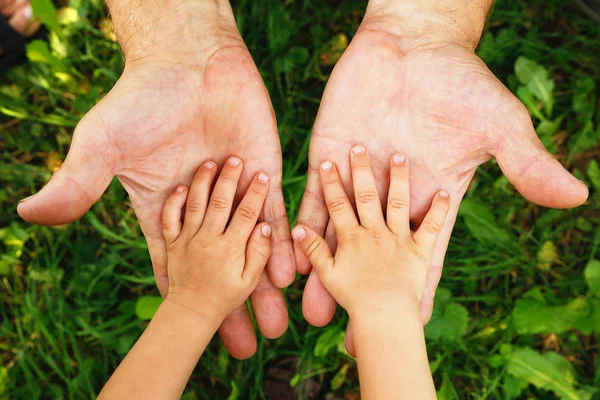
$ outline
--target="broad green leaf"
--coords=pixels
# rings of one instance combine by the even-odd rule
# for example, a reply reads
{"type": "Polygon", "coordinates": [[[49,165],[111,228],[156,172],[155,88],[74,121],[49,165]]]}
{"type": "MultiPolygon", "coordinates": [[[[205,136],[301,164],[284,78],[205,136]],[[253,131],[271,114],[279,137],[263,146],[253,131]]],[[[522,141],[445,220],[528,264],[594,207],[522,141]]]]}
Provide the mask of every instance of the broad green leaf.
{"type": "Polygon", "coordinates": [[[554,83],[546,69],[535,62],[524,57],[519,57],[515,63],[515,73],[519,82],[526,86],[533,95],[536,98],[541,101],[544,106],[548,118],[552,113],[554,98],[553,93],[554,87],[554,83]]]}
{"type": "Polygon", "coordinates": [[[29,60],[33,62],[49,64],[54,65],[60,65],[60,61],[52,54],[46,42],[41,40],[34,40],[27,45],[27,56],[29,60]]]}
{"type": "Polygon", "coordinates": [[[585,280],[591,292],[597,296],[600,296],[600,261],[596,260],[590,260],[585,268],[584,273],[585,280]]]}
{"type": "Polygon", "coordinates": [[[544,390],[551,391],[560,398],[566,400],[580,400],[580,396],[572,385],[559,368],[554,365],[552,361],[548,360],[537,352],[529,348],[515,348],[508,360],[507,371],[515,377],[526,381],[540,389],[544,390]]]}
{"type": "Polygon", "coordinates": [[[578,321],[590,317],[591,309],[587,299],[583,298],[578,298],[563,306],[551,306],[535,300],[529,299],[518,299],[512,314],[514,325],[518,333],[523,334],[550,333],[561,333],[574,328],[578,321]]]}
{"type": "Polygon", "coordinates": [[[318,337],[314,350],[313,350],[315,357],[323,357],[327,355],[332,349],[337,348],[338,344],[344,341],[345,337],[345,333],[338,324],[333,326],[329,327],[318,337]]]}
{"type": "Polygon", "coordinates": [[[554,365],[554,366],[565,378],[568,381],[572,384],[576,384],[576,375],[575,370],[572,364],[564,357],[558,353],[550,351],[544,354],[543,356],[554,365]]]}
{"type": "Polygon", "coordinates": [[[462,202],[458,213],[464,218],[465,224],[471,233],[475,236],[477,240],[488,242],[494,244],[505,244],[510,242],[511,237],[509,233],[497,226],[494,216],[488,207],[475,200],[467,199],[462,202]]]}
{"type": "Polygon", "coordinates": [[[600,190],[600,168],[598,164],[595,159],[594,161],[593,158],[589,163],[587,169],[587,175],[590,180],[590,181],[594,187],[598,190],[600,190]]]}
{"type": "Polygon", "coordinates": [[[139,319],[144,320],[150,320],[154,315],[162,302],[162,298],[158,296],[142,296],[137,299],[135,311],[139,319]]]}
{"type": "Polygon", "coordinates": [[[533,80],[535,75],[537,74],[537,70],[539,69],[539,65],[535,62],[525,57],[521,56],[516,60],[514,70],[515,68],[515,74],[520,83],[526,85],[533,80]]]}
{"type": "Polygon", "coordinates": [[[449,291],[445,290],[440,294],[436,294],[433,313],[430,321],[425,327],[425,335],[428,339],[435,340],[440,340],[451,343],[456,342],[465,334],[468,328],[469,314],[466,308],[456,303],[452,302],[448,296],[449,291]]]}
{"type": "Polygon", "coordinates": [[[48,28],[54,31],[58,31],[60,28],[58,20],[57,11],[52,1],[50,0],[31,0],[30,2],[35,16],[39,18],[48,28]]]}
{"type": "Polygon", "coordinates": [[[529,382],[527,380],[519,378],[509,374],[505,375],[505,376],[502,388],[504,395],[505,400],[511,400],[520,396],[523,390],[529,386],[529,382]]]}
{"type": "Polygon", "coordinates": [[[574,328],[580,330],[584,335],[588,335],[594,332],[600,332],[600,300],[595,298],[589,298],[589,302],[591,310],[590,315],[586,318],[584,318],[575,322],[574,328]]]}

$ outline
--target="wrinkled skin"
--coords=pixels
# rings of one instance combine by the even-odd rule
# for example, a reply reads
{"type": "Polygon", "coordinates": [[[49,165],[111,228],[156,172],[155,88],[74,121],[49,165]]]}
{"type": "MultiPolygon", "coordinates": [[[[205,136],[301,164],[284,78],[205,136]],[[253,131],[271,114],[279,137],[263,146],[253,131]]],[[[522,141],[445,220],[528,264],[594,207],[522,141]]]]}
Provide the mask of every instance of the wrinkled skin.
{"type": "MultiPolygon", "coordinates": [[[[568,173],[545,149],[537,137],[526,109],[470,49],[450,44],[411,47],[380,25],[369,25],[367,20],[363,25],[334,69],[325,91],[311,138],[309,158],[310,170],[298,221],[311,227],[326,237],[331,247],[335,247],[335,240],[319,184],[318,165],[328,158],[336,163],[350,198],[352,191],[348,152],[354,144],[364,144],[368,147],[382,202],[387,196],[390,157],[396,153],[404,153],[411,162],[411,221],[418,226],[430,204],[435,192],[442,189],[450,192],[452,203],[450,212],[437,243],[425,291],[421,300],[421,314],[425,324],[431,315],[435,290],[440,279],[444,257],[459,206],[478,165],[496,157],[501,169],[520,193],[529,200],[541,205],[560,208],[577,206],[587,199],[587,187],[568,173]]],[[[314,325],[321,326],[330,322],[337,304],[320,283],[316,275],[311,273],[304,292],[303,307],[305,318],[314,325]]],[[[296,248],[297,267],[300,273],[310,273],[311,266],[304,255],[296,248]]],[[[346,346],[353,353],[352,335],[349,329],[346,346]]]]}
{"type": "MultiPolygon", "coordinates": [[[[287,327],[287,310],[281,291],[274,286],[285,287],[291,283],[295,275],[293,252],[281,188],[282,163],[280,146],[275,118],[265,86],[246,48],[242,45],[218,49],[201,68],[166,62],[140,63],[127,67],[116,86],[77,126],[69,154],[61,169],[39,194],[22,202],[17,209],[23,218],[31,222],[54,225],[77,220],[100,197],[115,174],[128,192],[148,244],[159,289],[164,296],[168,288],[165,246],[161,226],[161,214],[165,200],[178,184],[189,185],[198,167],[208,158],[222,165],[227,157],[236,155],[244,160],[245,166],[237,196],[245,192],[253,176],[260,171],[267,172],[272,181],[261,219],[272,224],[273,255],[268,266],[269,276],[265,273],[251,299],[261,333],[270,338],[281,336],[287,327]]],[[[235,358],[247,358],[256,351],[256,338],[247,307],[243,305],[228,316],[219,331],[226,347],[235,358]]]]}

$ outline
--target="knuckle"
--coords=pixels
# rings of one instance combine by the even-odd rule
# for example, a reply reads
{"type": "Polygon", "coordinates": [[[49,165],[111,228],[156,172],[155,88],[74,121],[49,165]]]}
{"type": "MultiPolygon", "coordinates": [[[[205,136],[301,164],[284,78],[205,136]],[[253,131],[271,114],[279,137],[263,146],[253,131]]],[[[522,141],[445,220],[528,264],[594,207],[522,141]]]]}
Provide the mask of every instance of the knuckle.
{"type": "Polygon", "coordinates": [[[438,234],[440,231],[442,227],[438,222],[434,221],[427,221],[423,226],[426,232],[427,232],[431,234],[438,234]]]}
{"type": "Polygon", "coordinates": [[[306,253],[309,258],[313,258],[319,253],[321,246],[321,242],[318,240],[314,239],[307,245],[306,249],[306,253]]]}
{"type": "Polygon", "coordinates": [[[241,205],[238,209],[239,216],[245,221],[253,221],[257,219],[258,213],[251,207],[247,205],[241,205]]]}
{"type": "Polygon", "coordinates": [[[249,188],[249,192],[254,195],[257,196],[261,197],[265,195],[265,189],[263,189],[263,186],[259,187],[258,187],[255,185],[254,185],[249,188]]]}
{"type": "Polygon", "coordinates": [[[357,202],[364,204],[370,204],[374,202],[379,200],[379,196],[378,196],[377,192],[369,190],[365,191],[358,192],[356,197],[357,198],[357,202]]]}
{"type": "Polygon", "coordinates": [[[224,210],[228,208],[229,201],[225,198],[223,197],[213,196],[210,201],[210,204],[211,208],[218,210],[224,210]]]}
{"type": "Polygon", "coordinates": [[[255,244],[254,247],[254,251],[261,257],[266,260],[270,257],[271,250],[270,245],[265,242],[260,242],[255,244]]]}
{"type": "Polygon", "coordinates": [[[193,213],[205,211],[205,204],[202,202],[193,200],[188,202],[186,205],[186,211],[193,212],[193,213]]]}
{"type": "Polygon", "coordinates": [[[370,229],[365,228],[365,229],[367,233],[370,238],[376,240],[374,241],[379,241],[381,240],[383,236],[381,231],[378,229],[368,228],[370,229]]]}
{"type": "Polygon", "coordinates": [[[347,203],[347,199],[343,197],[337,197],[327,202],[327,206],[330,211],[333,212],[338,212],[342,210],[346,207],[347,203]]]}
{"type": "Polygon", "coordinates": [[[402,210],[408,208],[409,204],[407,199],[403,197],[397,196],[393,196],[395,197],[390,197],[388,201],[388,206],[393,209],[402,210]]]}

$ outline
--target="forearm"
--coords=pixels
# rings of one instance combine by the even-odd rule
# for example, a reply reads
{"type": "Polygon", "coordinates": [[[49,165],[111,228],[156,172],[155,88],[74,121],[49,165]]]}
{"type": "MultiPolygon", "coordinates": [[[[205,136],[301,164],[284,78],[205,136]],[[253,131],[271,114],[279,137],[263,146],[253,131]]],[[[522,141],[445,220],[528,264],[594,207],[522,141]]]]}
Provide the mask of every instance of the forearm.
{"type": "Polygon", "coordinates": [[[156,58],[169,61],[185,60],[190,61],[205,58],[221,46],[244,45],[237,29],[232,10],[228,0],[106,0],[114,22],[113,23],[127,62],[131,63],[149,58],[156,58]]]}
{"type": "Polygon", "coordinates": [[[494,0],[370,0],[363,25],[386,25],[390,32],[398,36],[413,39],[412,47],[434,41],[438,43],[455,43],[472,50],[476,48],[483,31],[487,15],[494,0]]]}
{"type": "Polygon", "coordinates": [[[389,308],[394,312],[387,313],[370,311],[351,317],[357,356],[361,393],[364,399],[395,399],[436,399],[436,394],[429,366],[422,324],[417,304],[413,307],[389,308]]]}
{"type": "Polygon", "coordinates": [[[144,333],[114,373],[100,394],[99,399],[179,399],[200,357],[218,328],[218,322],[209,321],[190,310],[166,300],[160,307],[144,333]]]}

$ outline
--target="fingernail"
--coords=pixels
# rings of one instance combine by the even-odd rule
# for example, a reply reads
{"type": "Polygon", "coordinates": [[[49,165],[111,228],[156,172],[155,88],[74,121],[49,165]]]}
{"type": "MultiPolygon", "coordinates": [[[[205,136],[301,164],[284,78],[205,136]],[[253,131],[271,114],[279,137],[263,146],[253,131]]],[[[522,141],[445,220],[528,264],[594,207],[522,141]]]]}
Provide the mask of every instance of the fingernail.
{"type": "Polygon", "coordinates": [[[305,229],[301,227],[297,227],[293,229],[292,234],[293,239],[298,241],[303,239],[306,235],[307,233],[305,229]]]}
{"type": "Polygon", "coordinates": [[[31,19],[33,15],[33,11],[31,6],[29,5],[23,9],[23,15],[26,20],[30,20],[31,19]]]}
{"type": "Polygon", "coordinates": [[[184,186],[178,186],[176,190],[177,193],[183,193],[186,189],[186,187],[184,186]]]}
{"type": "Polygon", "coordinates": [[[269,177],[264,173],[259,173],[258,176],[258,180],[262,183],[267,183],[269,181],[269,177]]]}
{"type": "Polygon", "coordinates": [[[392,159],[393,163],[397,165],[404,164],[406,160],[406,158],[405,156],[400,154],[395,154],[392,159]]]}
{"type": "Polygon", "coordinates": [[[270,237],[271,233],[271,227],[268,225],[263,225],[260,230],[261,230],[261,233],[266,237],[270,237]]]}
{"type": "Polygon", "coordinates": [[[366,152],[366,148],[362,145],[356,145],[352,150],[353,154],[358,155],[363,154],[366,152]]]}
{"type": "Polygon", "coordinates": [[[30,196],[29,196],[19,201],[19,204],[23,203],[29,200],[34,196],[32,195],[30,196]]]}
{"type": "Polygon", "coordinates": [[[215,163],[211,161],[206,161],[208,162],[205,162],[203,166],[208,169],[213,169],[216,165],[215,163]]]}
{"type": "Polygon", "coordinates": [[[330,161],[326,161],[321,164],[321,170],[323,171],[327,171],[331,170],[333,165],[332,164],[330,161]]]}
{"type": "Polygon", "coordinates": [[[241,161],[242,160],[237,157],[230,157],[228,161],[228,164],[235,167],[239,165],[240,165],[241,161]]]}
{"type": "Polygon", "coordinates": [[[449,198],[449,193],[445,191],[441,191],[438,193],[440,197],[445,198],[449,198]]]}

